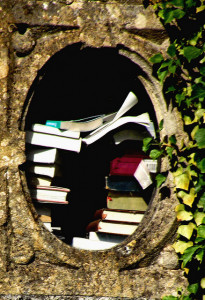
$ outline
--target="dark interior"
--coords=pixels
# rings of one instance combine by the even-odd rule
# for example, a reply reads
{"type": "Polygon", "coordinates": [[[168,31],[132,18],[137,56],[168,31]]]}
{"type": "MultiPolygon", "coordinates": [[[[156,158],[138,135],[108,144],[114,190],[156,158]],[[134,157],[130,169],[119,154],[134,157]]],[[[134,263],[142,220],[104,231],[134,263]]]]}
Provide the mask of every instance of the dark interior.
{"type": "MultiPolygon", "coordinates": [[[[138,115],[144,112],[149,112],[150,117],[156,125],[154,110],[152,104],[145,90],[138,77],[142,72],[140,68],[129,59],[119,54],[117,48],[100,48],[100,49],[85,47],[80,43],[78,43],[67,47],[55,54],[44,66],[39,72],[28,94],[28,98],[25,103],[25,112],[27,107],[28,109],[25,120],[25,130],[29,129],[33,123],[40,123],[45,124],[47,119],[54,120],[65,120],[78,119],[94,115],[105,113],[111,113],[117,111],[130,91],[134,92],[138,98],[138,104],[127,113],[129,115],[138,115]],[[29,98],[31,99],[28,107],[29,98]]],[[[106,192],[104,188],[105,184],[105,176],[109,171],[109,164],[110,160],[120,153],[124,153],[125,147],[142,147],[140,142],[132,144],[132,142],[115,146],[111,135],[108,134],[97,142],[87,147],[84,146],[79,154],[74,152],[62,151],[64,158],[64,182],[71,190],[68,197],[69,205],[56,206],[54,219],[62,228],[66,243],[70,243],[73,236],[85,236],[85,227],[92,218],[94,211],[105,206],[106,192]]],[[[154,186],[145,190],[145,198],[149,201],[154,186]]]]}

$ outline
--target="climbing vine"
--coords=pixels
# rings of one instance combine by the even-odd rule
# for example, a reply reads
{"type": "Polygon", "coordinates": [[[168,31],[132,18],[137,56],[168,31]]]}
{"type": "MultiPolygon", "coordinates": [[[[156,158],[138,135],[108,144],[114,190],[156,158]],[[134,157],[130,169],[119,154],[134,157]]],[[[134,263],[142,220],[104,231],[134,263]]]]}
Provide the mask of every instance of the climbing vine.
{"type": "MultiPolygon", "coordinates": [[[[170,43],[166,53],[158,53],[149,59],[153,64],[153,72],[163,86],[164,95],[167,101],[177,107],[181,114],[184,123],[184,127],[189,139],[179,147],[175,136],[169,137],[168,141],[164,141],[157,143],[149,138],[144,140],[144,151],[148,151],[152,158],[157,158],[164,154],[169,157],[171,169],[175,182],[176,194],[180,203],[176,208],[177,221],[180,221],[177,233],[177,239],[173,245],[174,249],[179,255],[181,266],[189,280],[188,291],[180,292],[178,297],[172,296],[167,296],[162,299],[166,300],[177,299],[205,299],[205,42],[205,0],[174,0],[170,1],[158,0],[152,0],[148,1],[144,1],[145,6],[151,5],[155,9],[156,13],[165,27],[170,39],[170,43]]],[[[157,185],[159,186],[165,181],[166,176],[162,174],[158,174],[157,178],[157,185]]],[[[159,130],[164,126],[162,120],[159,130]]]]}

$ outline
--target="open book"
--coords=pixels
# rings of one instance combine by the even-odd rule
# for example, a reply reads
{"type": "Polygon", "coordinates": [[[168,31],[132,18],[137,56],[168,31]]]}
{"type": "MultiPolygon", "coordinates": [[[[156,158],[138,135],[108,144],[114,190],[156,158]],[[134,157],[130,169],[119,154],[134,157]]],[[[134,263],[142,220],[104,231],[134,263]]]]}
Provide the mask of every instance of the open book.
{"type": "Polygon", "coordinates": [[[108,124],[109,122],[114,121],[118,119],[123,115],[138,102],[136,95],[132,92],[130,92],[126,98],[123,104],[120,108],[119,111],[109,114],[105,115],[105,114],[98,115],[85,118],[76,120],[64,121],[60,121],[48,120],[46,121],[46,125],[61,129],[64,129],[76,132],[76,131],[83,132],[92,131],[98,128],[104,124],[108,124]]]}

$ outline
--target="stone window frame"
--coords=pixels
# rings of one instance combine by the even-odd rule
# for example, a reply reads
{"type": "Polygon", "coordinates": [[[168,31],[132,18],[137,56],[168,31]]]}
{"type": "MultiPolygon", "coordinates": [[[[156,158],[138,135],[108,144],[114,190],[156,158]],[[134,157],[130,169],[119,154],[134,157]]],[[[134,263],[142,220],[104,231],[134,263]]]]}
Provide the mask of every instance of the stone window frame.
{"type": "MultiPolygon", "coordinates": [[[[12,128],[10,143],[12,143],[12,137],[18,132],[19,140],[12,144],[17,145],[15,153],[17,164],[12,165],[7,171],[8,185],[16,182],[16,191],[12,196],[13,187],[10,188],[9,197],[10,225],[13,231],[11,248],[11,257],[15,263],[27,263],[32,260],[36,253],[44,260],[54,262],[64,263],[68,265],[72,268],[78,268],[84,253],[88,251],[75,249],[58,240],[38,223],[36,213],[32,206],[24,175],[19,170],[18,166],[25,161],[25,134],[22,127],[19,132],[20,117],[27,94],[33,82],[42,66],[47,62],[50,57],[67,46],[82,41],[71,32],[66,33],[56,33],[49,38],[43,48],[45,53],[39,54],[42,46],[45,42],[44,38],[41,38],[33,51],[29,56],[15,58],[15,66],[12,72],[11,78],[14,83],[10,92],[11,97],[10,106],[9,127],[12,128]],[[16,246],[16,239],[20,241],[19,247],[12,247],[12,244],[16,246]],[[25,75],[21,72],[26,69],[25,75]],[[28,245],[22,250],[24,244],[28,245]],[[22,218],[25,222],[21,223],[22,218]]],[[[155,195],[152,202],[137,230],[129,237],[125,241],[111,249],[100,251],[90,251],[94,257],[108,257],[113,259],[118,262],[118,266],[119,270],[134,268],[138,265],[143,266],[149,265],[154,256],[156,256],[172,238],[176,227],[176,219],[174,209],[177,202],[174,192],[173,179],[168,172],[167,180],[164,186],[168,187],[170,194],[168,198],[161,189],[156,189],[155,195]],[[160,232],[158,229],[159,225],[161,228],[160,232]]],[[[164,128],[160,133],[161,140],[166,135],[177,134],[181,140],[181,134],[179,129],[180,123],[180,119],[176,110],[173,110],[171,106],[167,108],[166,104],[163,97],[160,83],[152,76],[152,66],[138,53],[124,46],[119,46],[119,54],[123,55],[131,60],[143,70],[144,75],[139,77],[147,92],[153,104],[158,123],[164,118],[164,128]]],[[[162,162],[161,167],[162,172],[168,171],[169,166],[165,158],[162,162]]]]}

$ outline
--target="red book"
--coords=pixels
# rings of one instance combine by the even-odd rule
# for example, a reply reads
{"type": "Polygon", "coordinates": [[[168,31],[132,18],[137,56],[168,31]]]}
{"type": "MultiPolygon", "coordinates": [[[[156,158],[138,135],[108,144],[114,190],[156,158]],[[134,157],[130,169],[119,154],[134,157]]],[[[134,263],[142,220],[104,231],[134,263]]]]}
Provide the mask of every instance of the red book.
{"type": "Polygon", "coordinates": [[[133,176],[138,166],[143,159],[148,158],[147,156],[143,154],[138,153],[136,154],[126,154],[120,157],[118,157],[114,159],[110,162],[110,175],[112,175],[117,176],[115,175],[122,176],[133,176]]]}

